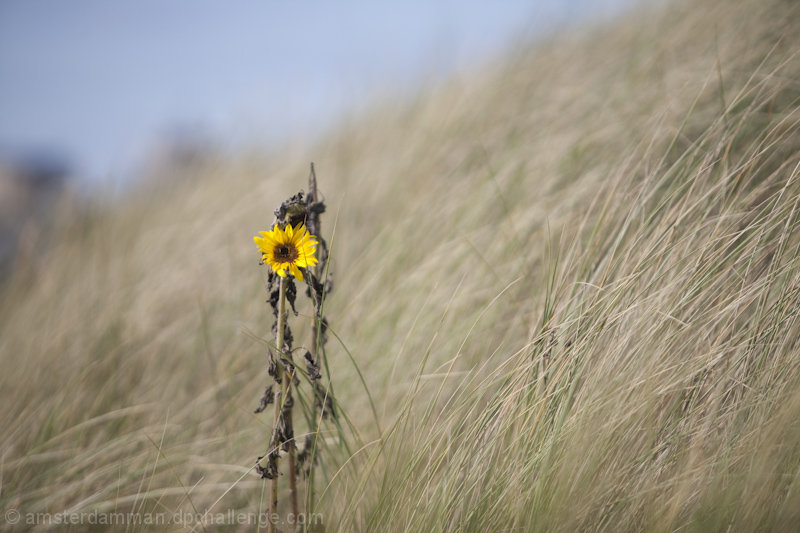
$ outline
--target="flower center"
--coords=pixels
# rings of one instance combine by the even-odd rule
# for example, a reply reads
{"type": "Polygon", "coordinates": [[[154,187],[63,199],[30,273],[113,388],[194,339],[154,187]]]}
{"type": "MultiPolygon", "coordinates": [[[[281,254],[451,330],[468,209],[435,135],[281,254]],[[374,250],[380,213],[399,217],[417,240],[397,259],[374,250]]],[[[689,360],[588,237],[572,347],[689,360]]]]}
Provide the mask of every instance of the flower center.
{"type": "Polygon", "coordinates": [[[298,254],[297,250],[293,245],[289,244],[280,244],[274,248],[274,252],[275,258],[277,262],[286,263],[292,263],[298,258],[298,254]]]}

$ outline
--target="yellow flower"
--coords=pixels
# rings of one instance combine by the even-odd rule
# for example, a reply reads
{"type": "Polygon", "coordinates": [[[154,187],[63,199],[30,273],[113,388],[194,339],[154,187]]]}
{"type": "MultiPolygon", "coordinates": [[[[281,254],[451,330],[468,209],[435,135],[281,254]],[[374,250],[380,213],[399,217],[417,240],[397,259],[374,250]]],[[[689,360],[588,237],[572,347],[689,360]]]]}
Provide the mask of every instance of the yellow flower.
{"type": "Polygon", "coordinates": [[[306,268],[317,264],[317,260],[314,256],[317,243],[314,236],[308,233],[303,223],[299,223],[295,228],[288,224],[283,229],[277,224],[269,231],[262,231],[258,233],[262,236],[255,236],[254,241],[262,254],[262,261],[267,264],[281,277],[286,277],[287,270],[299,280],[303,282],[303,275],[299,268],[306,268]]]}

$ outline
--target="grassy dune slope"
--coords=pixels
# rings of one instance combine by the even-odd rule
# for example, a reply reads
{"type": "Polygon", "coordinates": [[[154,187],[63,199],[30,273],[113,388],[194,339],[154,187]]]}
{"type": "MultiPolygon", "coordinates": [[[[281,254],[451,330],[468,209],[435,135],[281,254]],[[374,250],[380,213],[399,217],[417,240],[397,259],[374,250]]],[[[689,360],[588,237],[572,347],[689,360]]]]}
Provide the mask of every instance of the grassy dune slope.
{"type": "Polygon", "coordinates": [[[354,531],[795,530],[800,524],[800,204],[800,5],[792,0],[704,0],[641,13],[585,36],[558,36],[491,69],[428,92],[409,106],[376,109],[314,146],[297,145],[281,154],[245,154],[233,160],[220,159],[92,216],[65,218],[1,290],[0,335],[0,508],[32,512],[115,510],[142,512],[264,510],[263,483],[249,468],[264,448],[272,417],[252,414],[266,382],[264,345],[272,320],[264,299],[264,273],[250,237],[272,222],[272,208],[304,185],[308,161],[314,159],[329,208],[322,225],[333,248],[334,291],[328,303],[328,319],[345,346],[331,339],[329,357],[338,399],[355,427],[345,447],[327,426],[316,503],[328,531],[354,531]],[[351,352],[370,390],[367,394],[343,346],[351,352]]]}

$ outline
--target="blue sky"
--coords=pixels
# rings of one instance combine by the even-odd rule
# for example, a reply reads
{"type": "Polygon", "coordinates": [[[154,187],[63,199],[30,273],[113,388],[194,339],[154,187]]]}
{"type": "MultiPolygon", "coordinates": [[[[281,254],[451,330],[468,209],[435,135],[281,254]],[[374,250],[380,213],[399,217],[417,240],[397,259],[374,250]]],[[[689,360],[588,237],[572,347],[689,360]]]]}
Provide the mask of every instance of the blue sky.
{"type": "Polygon", "coordinates": [[[633,0],[538,0],[497,2],[411,0],[393,3],[347,1],[329,2],[162,0],[0,0],[0,152],[51,151],[66,156],[79,174],[91,182],[121,180],[170,132],[195,129],[225,144],[270,143],[326,125],[378,93],[412,94],[418,84],[493,59],[522,35],[532,36],[569,22],[617,9],[633,0]]]}

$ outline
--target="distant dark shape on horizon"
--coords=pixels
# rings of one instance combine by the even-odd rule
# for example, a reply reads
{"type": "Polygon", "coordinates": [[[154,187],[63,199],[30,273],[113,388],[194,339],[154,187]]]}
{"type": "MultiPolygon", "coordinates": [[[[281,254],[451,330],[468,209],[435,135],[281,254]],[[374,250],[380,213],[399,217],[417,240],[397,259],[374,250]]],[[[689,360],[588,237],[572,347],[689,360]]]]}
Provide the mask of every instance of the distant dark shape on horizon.
{"type": "Polygon", "coordinates": [[[71,173],[71,166],[67,159],[56,152],[46,151],[29,151],[22,153],[6,150],[0,152],[0,279],[13,260],[18,250],[25,229],[41,227],[49,218],[52,207],[65,190],[71,173]]]}

